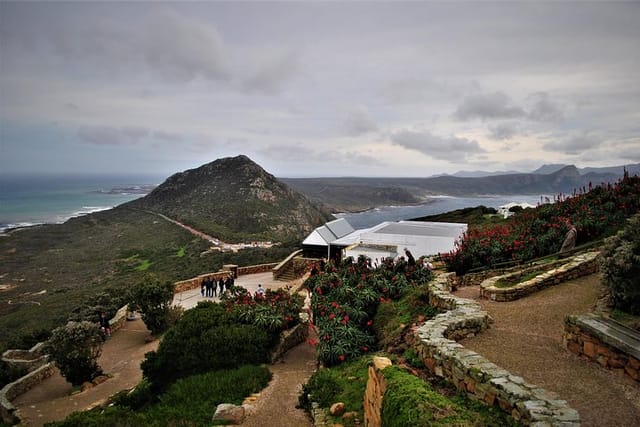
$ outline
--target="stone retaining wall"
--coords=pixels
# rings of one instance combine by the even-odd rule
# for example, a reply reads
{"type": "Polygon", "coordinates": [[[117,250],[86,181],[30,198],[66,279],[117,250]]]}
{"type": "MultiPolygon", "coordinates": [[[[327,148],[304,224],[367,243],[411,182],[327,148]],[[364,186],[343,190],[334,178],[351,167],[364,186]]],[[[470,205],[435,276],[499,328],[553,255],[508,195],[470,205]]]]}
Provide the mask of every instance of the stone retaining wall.
{"type": "Polygon", "coordinates": [[[566,401],[558,399],[555,395],[525,381],[496,365],[477,353],[465,348],[454,340],[473,335],[487,328],[491,320],[489,316],[475,301],[456,297],[448,292],[449,274],[441,274],[430,285],[430,303],[434,306],[448,311],[438,315],[416,330],[410,343],[425,365],[432,373],[449,381],[459,390],[465,392],[471,398],[499,408],[525,425],[548,426],[579,426],[580,420],[578,412],[568,406],[566,401]]]}
{"type": "MultiPolygon", "coordinates": [[[[512,279],[516,278],[524,272],[529,271],[533,268],[540,268],[540,266],[536,266],[516,272],[489,278],[483,281],[480,286],[480,297],[500,302],[516,300],[550,286],[556,285],[579,277],[592,274],[598,271],[599,266],[598,261],[599,252],[589,252],[572,257],[558,266],[538,275],[532,279],[522,282],[510,287],[500,288],[496,286],[496,282],[501,279],[512,279]]],[[[559,263],[554,263],[550,267],[557,265],[559,263]]]]}
{"type": "MultiPolygon", "coordinates": [[[[4,387],[0,392],[0,415],[4,421],[10,424],[16,424],[20,422],[19,418],[15,413],[15,408],[11,403],[16,397],[24,393],[34,387],[53,374],[54,368],[53,362],[48,362],[49,358],[48,355],[43,355],[39,353],[44,343],[40,342],[28,350],[8,350],[3,353],[2,358],[5,362],[18,366],[22,366],[26,367],[29,373],[4,387]]],[[[126,323],[128,307],[126,304],[118,310],[114,316],[109,321],[112,333],[118,330],[126,323]]]]}
{"type": "Polygon", "coordinates": [[[388,366],[392,365],[391,360],[385,357],[374,356],[372,364],[368,369],[368,377],[363,404],[365,422],[365,426],[370,427],[382,427],[381,416],[381,412],[383,403],[383,399],[387,384],[382,370],[388,366]]]}
{"type": "Polygon", "coordinates": [[[308,330],[309,326],[307,322],[303,322],[288,330],[281,333],[278,346],[271,355],[270,362],[273,363],[283,356],[287,351],[306,340],[308,336],[308,330]]]}
{"type": "Polygon", "coordinates": [[[13,399],[29,390],[33,387],[52,375],[54,371],[54,364],[50,362],[36,369],[15,381],[4,386],[0,392],[0,414],[3,421],[11,425],[17,424],[21,421],[16,413],[16,409],[11,402],[13,399]]]}
{"type": "MultiPolygon", "coordinates": [[[[200,288],[202,281],[207,278],[211,278],[217,281],[222,277],[226,279],[229,275],[231,271],[223,269],[217,272],[206,273],[193,278],[175,282],[174,290],[174,294],[180,293],[188,290],[200,288]]],[[[238,267],[238,276],[243,275],[270,272],[278,263],[267,263],[269,264],[264,264],[242,267],[238,267]]]]}
{"type": "Polygon", "coordinates": [[[596,327],[600,320],[597,315],[585,315],[581,316],[566,316],[563,337],[563,344],[568,350],[582,358],[596,363],[622,376],[626,376],[637,382],[640,382],[640,351],[637,331],[629,330],[629,334],[615,334],[615,329],[603,324],[601,328],[596,327]]]}
{"type": "Polygon", "coordinates": [[[242,275],[262,273],[271,272],[274,267],[278,265],[278,263],[267,263],[269,264],[264,264],[242,267],[238,267],[238,275],[242,275]]]}
{"type": "Polygon", "coordinates": [[[32,371],[48,362],[48,356],[42,353],[41,350],[44,345],[41,341],[28,350],[18,349],[10,349],[5,351],[2,355],[2,360],[12,366],[18,368],[24,368],[28,372],[32,371]]]}

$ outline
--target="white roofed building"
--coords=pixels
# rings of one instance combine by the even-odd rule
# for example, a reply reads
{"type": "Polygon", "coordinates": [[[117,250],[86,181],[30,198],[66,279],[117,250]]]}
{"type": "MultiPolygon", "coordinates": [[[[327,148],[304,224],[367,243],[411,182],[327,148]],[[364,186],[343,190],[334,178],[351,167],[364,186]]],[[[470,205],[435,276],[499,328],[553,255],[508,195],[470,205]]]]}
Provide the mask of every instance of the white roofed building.
{"type": "MultiPolygon", "coordinates": [[[[324,256],[335,257],[351,257],[356,258],[361,255],[374,259],[379,259],[404,255],[405,248],[409,250],[415,258],[449,252],[455,248],[455,243],[467,229],[467,224],[453,223],[412,221],[384,222],[373,227],[360,230],[354,230],[339,237],[331,230],[338,231],[333,221],[318,228],[302,242],[306,252],[314,246],[322,247],[324,241],[329,247],[324,246],[324,256]]],[[[340,225],[341,234],[347,231],[347,227],[340,225]]]]}
{"type": "Polygon", "coordinates": [[[330,249],[330,244],[340,238],[354,232],[354,228],[343,217],[327,223],[322,226],[316,228],[302,243],[304,251],[306,256],[322,257],[331,258],[330,249]]]}

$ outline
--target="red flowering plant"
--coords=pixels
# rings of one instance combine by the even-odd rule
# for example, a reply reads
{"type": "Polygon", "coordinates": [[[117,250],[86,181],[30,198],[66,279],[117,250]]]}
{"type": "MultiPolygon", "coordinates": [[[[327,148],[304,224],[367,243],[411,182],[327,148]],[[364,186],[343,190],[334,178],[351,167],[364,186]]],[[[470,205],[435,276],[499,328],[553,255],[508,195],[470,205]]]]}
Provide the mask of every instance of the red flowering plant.
{"type": "Polygon", "coordinates": [[[302,310],[303,302],[303,296],[290,293],[290,287],[280,288],[276,290],[267,289],[264,296],[259,297],[253,296],[245,289],[241,287],[233,287],[231,292],[225,293],[221,298],[221,302],[228,311],[235,311],[240,321],[247,324],[253,324],[262,328],[270,332],[278,332],[289,329],[299,323],[299,314],[302,310]]]}
{"type": "Polygon", "coordinates": [[[431,271],[422,267],[422,259],[419,266],[408,266],[406,262],[396,262],[392,259],[386,259],[374,268],[370,259],[360,256],[355,263],[352,258],[347,258],[337,267],[325,269],[326,272],[310,277],[305,283],[312,293],[311,302],[314,322],[318,335],[316,350],[318,358],[324,364],[330,366],[356,357],[375,348],[376,339],[373,327],[373,318],[381,300],[400,298],[413,284],[422,283],[431,279],[431,271]]]}
{"type": "Polygon", "coordinates": [[[486,228],[470,228],[456,244],[455,249],[449,253],[441,255],[449,270],[462,274],[479,267],[491,267],[502,262],[513,261],[525,261],[557,252],[568,229],[564,220],[569,218],[578,231],[578,245],[607,236],[623,225],[625,219],[640,211],[640,178],[636,176],[630,177],[626,172],[622,179],[614,184],[593,185],[577,190],[571,196],[560,194],[554,197],[554,204],[544,204],[515,216],[508,223],[486,228]]]}

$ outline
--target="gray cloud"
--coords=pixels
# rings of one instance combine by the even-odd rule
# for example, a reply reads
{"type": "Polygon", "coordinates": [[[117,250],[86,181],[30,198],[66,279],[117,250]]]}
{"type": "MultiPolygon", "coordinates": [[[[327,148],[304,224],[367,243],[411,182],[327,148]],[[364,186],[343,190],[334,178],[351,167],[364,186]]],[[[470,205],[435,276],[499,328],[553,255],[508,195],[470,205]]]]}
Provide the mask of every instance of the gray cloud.
{"type": "Polygon", "coordinates": [[[477,141],[454,136],[444,137],[434,135],[428,131],[420,131],[402,130],[391,135],[391,140],[393,144],[412,150],[417,151],[436,159],[454,161],[458,161],[466,159],[470,156],[480,154],[485,152],[477,141]]]}
{"type": "Polygon", "coordinates": [[[150,16],[146,21],[144,35],[141,39],[139,48],[148,64],[167,78],[180,81],[187,81],[200,77],[211,80],[223,80],[228,78],[229,74],[221,36],[213,25],[202,23],[195,19],[183,16],[170,9],[165,9],[150,16]]]}
{"type": "Polygon", "coordinates": [[[281,92],[284,88],[287,82],[293,78],[298,70],[299,66],[299,62],[298,55],[293,52],[288,53],[275,56],[259,64],[251,75],[243,80],[242,85],[243,89],[249,92],[255,92],[269,94],[276,94],[281,92]]]}
{"type": "Polygon", "coordinates": [[[518,133],[519,129],[518,125],[514,123],[501,123],[497,125],[489,127],[489,138],[500,141],[503,140],[507,140],[512,138],[518,133]]]}
{"type": "Polygon", "coordinates": [[[170,132],[155,130],[152,135],[154,139],[165,141],[178,141],[182,140],[182,137],[178,134],[170,132]]]}
{"type": "Polygon", "coordinates": [[[353,136],[357,136],[378,130],[378,127],[372,119],[367,108],[363,106],[357,106],[350,111],[349,111],[343,125],[348,135],[353,136]]]}
{"type": "Polygon", "coordinates": [[[532,103],[529,109],[527,116],[530,120],[544,122],[559,122],[564,120],[564,114],[560,106],[552,100],[548,94],[543,92],[539,92],[530,96],[529,99],[532,103]]]}
{"type": "Polygon", "coordinates": [[[457,108],[453,117],[463,121],[475,119],[485,120],[523,117],[526,113],[523,109],[513,103],[513,101],[505,94],[501,92],[497,92],[490,94],[484,94],[467,96],[457,108]]]}
{"type": "Polygon", "coordinates": [[[80,128],[78,131],[78,137],[84,142],[97,145],[125,145],[136,144],[149,135],[149,130],[139,127],[126,127],[120,128],[104,126],[86,126],[80,128]]]}
{"type": "Polygon", "coordinates": [[[542,146],[545,150],[558,152],[571,155],[582,154],[586,151],[596,148],[602,144],[603,142],[601,137],[584,132],[580,135],[575,135],[559,141],[547,143],[542,146]]]}

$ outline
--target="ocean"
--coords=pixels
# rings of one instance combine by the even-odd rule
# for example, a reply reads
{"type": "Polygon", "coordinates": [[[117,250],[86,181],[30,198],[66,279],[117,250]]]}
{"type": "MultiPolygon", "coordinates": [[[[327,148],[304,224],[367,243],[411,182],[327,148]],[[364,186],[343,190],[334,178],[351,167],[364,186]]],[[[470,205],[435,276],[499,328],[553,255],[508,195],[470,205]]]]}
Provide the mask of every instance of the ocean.
{"type": "MultiPolygon", "coordinates": [[[[0,175],[0,233],[9,228],[21,227],[49,223],[61,223],[70,218],[112,208],[118,205],[140,197],[148,193],[152,187],[163,181],[164,177],[142,176],[85,176],[12,176],[0,175]]],[[[344,217],[356,229],[371,227],[381,222],[404,220],[480,205],[495,207],[511,202],[525,202],[535,205],[540,201],[540,196],[530,195],[509,196],[457,197],[440,196],[431,197],[422,204],[407,206],[387,206],[361,212],[337,214],[336,217],[344,217]]]]}
{"type": "Polygon", "coordinates": [[[150,190],[151,186],[159,184],[165,178],[149,176],[134,176],[60,175],[34,176],[0,175],[0,233],[9,228],[28,226],[47,223],[61,223],[73,217],[108,209],[142,196],[150,190]]]}

